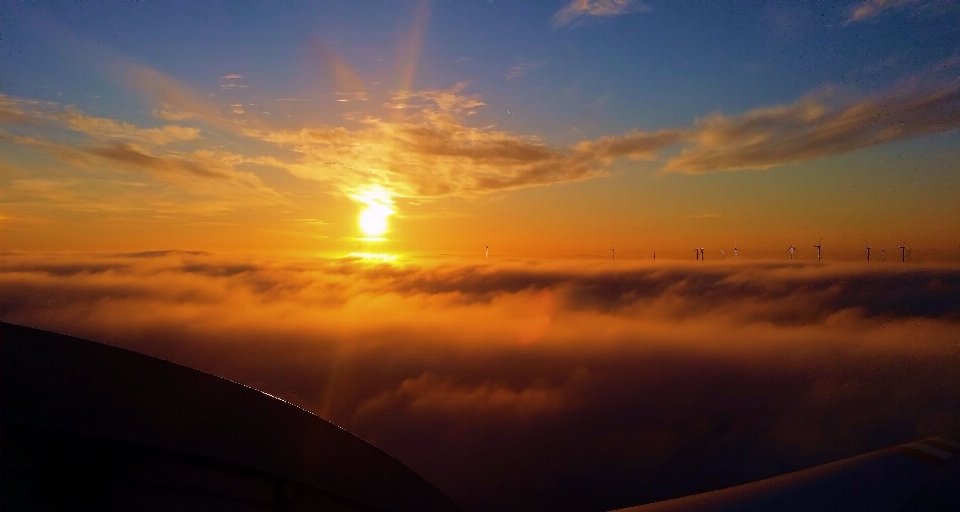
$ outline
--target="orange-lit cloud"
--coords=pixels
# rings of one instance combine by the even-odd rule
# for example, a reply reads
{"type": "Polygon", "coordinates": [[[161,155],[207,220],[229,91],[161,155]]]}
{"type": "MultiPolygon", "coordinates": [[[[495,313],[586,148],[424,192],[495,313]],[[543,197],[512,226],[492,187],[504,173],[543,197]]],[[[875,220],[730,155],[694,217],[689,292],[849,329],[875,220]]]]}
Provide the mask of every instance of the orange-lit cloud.
{"type": "Polygon", "coordinates": [[[722,170],[765,169],[779,165],[839,155],[882,144],[960,129],[960,84],[933,86],[910,84],[870,97],[845,100],[823,96],[809,96],[789,105],[757,109],[735,117],[728,117],[718,114],[698,120],[688,135],[692,145],[666,163],[664,171],[695,174],[722,170]]]}
{"type": "Polygon", "coordinates": [[[295,149],[302,155],[302,161],[279,164],[305,178],[339,178],[348,189],[370,182],[395,190],[398,195],[416,197],[469,194],[583,180],[605,175],[615,159],[656,160],[669,148],[682,148],[681,153],[664,161],[661,171],[690,174],[747,169],[760,169],[846,154],[860,149],[960,129],[960,87],[954,84],[936,85],[913,82],[867,98],[844,98],[832,92],[804,97],[793,104],[755,109],[736,116],[716,114],[697,120],[693,126],[634,132],[581,141],[567,148],[552,147],[535,137],[514,135],[488,127],[471,127],[462,122],[459,117],[484,104],[479,96],[462,93],[467,84],[461,82],[450,89],[399,93],[388,106],[412,111],[407,117],[392,122],[368,116],[360,129],[334,128],[263,132],[250,129],[245,133],[295,149]]]}
{"type": "Polygon", "coordinates": [[[175,142],[195,140],[200,138],[201,132],[199,128],[176,125],[166,125],[154,128],[142,128],[128,122],[107,118],[86,115],[74,106],[61,107],[54,103],[12,97],[0,95],[0,123],[8,123],[16,125],[38,125],[43,122],[55,128],[66,129],[100,140],[123,140],[131,142],[154,145],[165,145],[175,142]]]}
{"type": "Polygon", "coordinates": [[[109,118],[89,116],[72,106],[62,107],[50,102],[40,102],[0,96],[0,111],[15,113],[17,117],[8,122],[28,131],[30,135],[14,135],[8,141],[24,146],[45,151],[65,163],[93,170],[113,169],[119,172],[135,170],[159,180],[183,186],[185,190],[223,195],[223,190],[208,186],[211,182],[235,185],[258,194],[264,199],[277,200],[281,198],[279,193],[263,184],[255,174],[237,169],[238,165],[253,162],[263,162],[221,150],[199,149],[188,150],[166,147],[198,142],[201,138],[201,129],[171,124],[153,128],[146,128],[109,118]],[[64,131],[84,136],[79,141],[74,137],[61,137],[64,131]]]}
{"type": "Polygon", "coordinates": [[[360,129],[352,130],[344,127],[263,132],[250,130],[245,133],[295,149],[302,156],[299,162],[279,163],[298,176],[313,179],[337,179],[342,187],[351,190],[367,185],[379,185],[401,196],[422,197],[478,193],[581,180],[601,175],[606,172],[577,152],[553,148],[532,137],[516,136],[487,127],[475,128],[462,124],[455,115],[483,104],[477,97],[459,94],[465,84],[460,84],[449,90],[399,94],[395,101],[406,107],[420,107],[400,121],[366,118],[360,129]],[[411,104],[413,100],[427,103],[411,104]]]}
{"type": "Polygon", "coordinates": [[[903,7],[910,5],[921,5],[925,3],[930,3],[929,1],[917,0],[864,0],[853,7],[850,12],[850,16],[847,23],[860,21],[877,16],[883,12],[891,9],[903,7]]]}
{"type": "Polygon", "coordinates": [[[62,121],[71,129],[96,138],[107,139],[124,139],[158,145],[164,145],[176,141],[194,140],[200,138],[200,129],[193,127],[187,127],[175,125],[168,125],[157,128],[142,129],[137,127],[131,123],[122,122],[107,118],[86,116],[74,108],[68,108],[61,116],[62,121]]]}
{"type": "Polygon", "coordinates": [[[108,255],[0,254],[0,319],[101,340],[180,362],[251,385],[322,414],[399,457],[471,510],[544,510],[575,481],[583,508],[605,510],[749,480],[960,427],[954,411],[959,403],[960,269],[948,266],[785,265],[601,264],[594,262],[433,262],[370,263],[362,259],[289,259],[237,257],[176,250],[108,255]],[[664,467],[701,467],[696,479],[664,467]],[[532,322],[541,326],[538,337],[529,337],[532,322]]]}
{"type": "Polygon", "coordinates": [[[933,85],[913,82],[867,98],[842,98],[830,93],[807,96],[792,104],[755,109],[736,116],[716,114],[697,120],[692,127],[667,129],[656,132],[635,131],[622,135],[613,135],[578,143],[576,149],[591,158],[606,162],[622,157],[645,160],[656,159],[662,150],[672,146],[684,148],[679,155],[669,158],[661,169],[665,172],[699,174],[718,171],[760,169],[840,155],[883,144],[957,130],[960,126],[960,85],[933,85]]]}
{"type": "Polygon", "coordinates": [[[228,153],[199,150],[187,155],[174,155],[154,156],[142,148],[127,144],[115,144],[107,146],[95,147],[84,150],[87,154],[143,171],[159,179],[175,182],[183,178],[190,181],[211,179],[216,180],[231,181],[248,188],[276,196],[277,193],[264,186],[258,177],[251,173],[236,171],[232,164],[243,162],[242,158],[228,153]]]}
{"type": "Polygon", "coordinates": [[[553,17],[553,23],[555,27],[561,27],[575,22],[579,19],[586,16],[605,17],[610,17],[623,14],[646,11],[651,8],[638,0],[573,0],[568,5],[556,13],[553,17]]]}
{"type": "Polygon", "coordinates": [[[537,69],[545,65],[546,61],[525,61],[521,60],[507,71],[505,75],[508,80],[515,80],[526,74],[531,70],[537,69]]]}

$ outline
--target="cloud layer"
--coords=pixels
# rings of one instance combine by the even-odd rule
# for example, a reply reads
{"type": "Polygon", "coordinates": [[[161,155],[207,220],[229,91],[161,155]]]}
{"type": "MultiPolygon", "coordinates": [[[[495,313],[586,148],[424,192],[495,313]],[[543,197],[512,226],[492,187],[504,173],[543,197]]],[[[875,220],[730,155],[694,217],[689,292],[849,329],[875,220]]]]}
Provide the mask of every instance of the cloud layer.
{"type": "Polygon", "coordinates": [[[0,256],[0,319],[101,340],[193,366],[264,390],[321,414],[386,450],[440,486],[468,510],[607,510],[750,480],[960,427],[954,414],[960,405],[960,268],[941,266],[646,264],[579,262],[527,262],[411,261],[389,265],[361,259],[285,259],[228,257],[171,250],[131,254],[66,256],[8,253],[0,256]]]}
{"type": "MultiPolygon", "coordinates": [[[[157,178],[226,180],[273,195],[254,174],[236,169],[238,162],[284,169],[295,176],[330,183],[347,196],[370,186],[380,186],[397,196],[416,198],[476,194],[580,181],[608,175],[617,160],[646,161],[659,172],[693,174],[773,167],[841,155],[876,146],[960,129],[960,84],[941,80],[933,76],[908,80],[877,94],[857,97],[829,89],[805,96],[790,104],[756,108],[740,114],[715,113],[695,120],[691,125],[602,136],[562,146],[551,145],[536,135],[512,134],[493,125],[473,126],[466,121],[486,104],[479,94],[466,92],[470,84],[462,81],[449,88],[393,92],[384,106],[392,115],[376,117],[372,115],[335,126],[308,125],[298,128],[272,128],[245,112],[242,121],[224,119],[217,110],[170,78],[154,70],[133,66],[127,74],[135,85],[159,103],[153,115],[164,120],[192,120],[232,134],[275,144],[271,151],[262,145],[248,146],[242,154],[179,151],[168,147],[200,140],[201,129],[171,123],[149,129],[114,119],[90,116],[73,107],[0,95],[0,122],[20,135],[10,141],[46,148],[74,163],[93,156],[143,171],[157,178]],[[42,135],[44,126],[83,134],[91,144],[57,142],[42,135]]],[[[337,100],[369,100],[365,91],[338,94],[337,100]]],[[[233,104],[233,112],[243,112],[243,104],[233,104]]]]}

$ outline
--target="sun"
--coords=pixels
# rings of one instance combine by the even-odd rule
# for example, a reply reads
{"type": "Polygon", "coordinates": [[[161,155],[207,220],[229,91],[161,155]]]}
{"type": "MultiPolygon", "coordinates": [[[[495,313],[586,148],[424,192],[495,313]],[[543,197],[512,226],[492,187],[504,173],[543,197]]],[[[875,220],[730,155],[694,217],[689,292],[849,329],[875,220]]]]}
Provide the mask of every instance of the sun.
{"type": "Polygon", "coordinates": [[[358,226],[365,236],[372,238],[382,236],[388,230],[388,217],[395,213],[392,207],[391,193],[379,186],[374,186],[362,190],[350,196],[355,200],[365,206],[358,218],[358,226]]]}
{"type": "Polygon", "coordinates": [[[359,227],[364,234],[369,237],[378,237],[387,231],[388,226],[387,217],[393,213],[387,206],[376,204],[369,206],[361,212],[358,219],[359,227]]]}

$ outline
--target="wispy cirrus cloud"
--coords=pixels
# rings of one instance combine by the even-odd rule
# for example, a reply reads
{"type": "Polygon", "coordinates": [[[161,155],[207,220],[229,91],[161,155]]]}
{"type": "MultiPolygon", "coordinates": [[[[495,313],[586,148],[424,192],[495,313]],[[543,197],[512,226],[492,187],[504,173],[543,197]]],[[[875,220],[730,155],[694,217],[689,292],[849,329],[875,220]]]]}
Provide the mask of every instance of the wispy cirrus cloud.
{"type": "Polygon", "coordinates": [[[386,104],[387,108],[402,109],[411,109],[438,108],[453,115],[465,112],[469,114],[472,110],[485,104],[477,94],[464,94],[463,90],[469,86],[469,82],[459,82],[449,89],[432,89],[416,91],[399,91],[394,94],[391,102],[386,104]]]}
{"type": "Polygon", "coordinates": [[[46,152],[64,163],[89,169],[125,171],[134,170],[162,181],[179,185],[190,191],[221,194],[211,183],[232,184],[256,193],[265,198],[279,199],[280,195],[274,190],[265,186],[255,174],[238,170],[238,166],[245,163],[261,163],[257,160],[228,152],[204,149],[184,150],[175,148],[184,143],[195,143],[201,138],[201,132],[198,128],[170,124],[152,128],[144,128],[131,123],[103,117],[89,116],[73,106],[62,107],[50,102],[40,102],[0,96],[0,111],[9,110],[31,122],[25,124],[18,117],[11,123],[19,126],[19,131],[25,133],[8,138],[12,143],[46,152]],[[74,134],[65,138],[64,133],[74,134]],[[83,137],[76,140],[76,134],[83,137]]]}
{"type": "Polygon", "coordinates": [[[864,0],[851,8],[847,24],[861,21],[878,16],[885,11],[910,6],[919,6],[926,3],[930,3],[929,0],[864,0]]]}
{"type": "Polygon", "coordinates": [[[953,83],[925,83],[913,81],[868,97],[843,96],[834,91],[811,94],[791,104],[757,108],[732,117],[719,113],[699,119],[691,126],[665,129],[654,132],[637,130],[621,135],[612,135],[577,143],[574,147],[586,156],[608,163],[617,158],[651,160],[659,158],[662,150],[671,147],[683,148],[680,154],[667,159],[660,170],[670,173],[700,174],[712,172],[768,168],[845,154],[871,147],[960,129],[960,85],[953,83]]]}
{"type": "Polygon", "coordinates": [[[505,77],[509,80],[515,80],[526,74],[530,71],[542,67],[546,64],[546,61],[525,61],[521,60],[506,72],[505,77]]]}
{"type": "Polygon", "coordinates": [[[194,113],[186,112],[182,112],[172,109],[168,106],[164,105],[164,107],[160,109],[156,109],[152,110],[152,114],[155,118],[171,121],[181,121],[195,117],[194,113]]]}
{"type": "Polygon", "coordinates": [[[732,117],[717,114],[700,119],[686,133],[689,146],[679,155],[668,160],[662,169],[667,172],[695,174],[717,171],[751,169],[765,169],[780,165],[845,154],[866,148],[929,135],[957,130],[960,126],[960,84],[937,85],[908,84],[865,98],[839,98],[831,94],[811,95],[789,105],[757,109],[732,117]]]}
{"type": "Polygon", "coordinates": [[[70,129],[98,139],[122,139],[156,145],[165,145],[174,142],[195,140],[200,138],[200,129],[193,127],[188,127],[177,125],[167,125],[156,128],[140,128],[133,124],[108,118],[89,116],[84,114],[75,108],[69,107],[58,118],[70,129]]]}
{"type": "Polygon", "coordinates": [[[83,150],[86,154],[114,163],[140,170],[156,178],[170,182],[222,181],[235,183],[249,189],[259,191],[271,196],[279,196],[276,192],[264,186],[260,179],[251,173],[236,170],[235,165],[244,161],[242,157],[230,153],[199,150],[183,155],[175,154],[153,155],[146,149],[128,144],[117,143],[110,145],[87,148],[83,150]]]}
{"type": "Polygon", "coordinates": [[[651,8],[639,0],[575,0],[553,15],[553,27],[561,27],[572,24],[585,17],[608,17],[645,11],[651,8]]]}
{"type": "Polygon", "coordinates": [[[131,123],[114,119],[87,115],[74,106],[61,107],[55,103],[7,96],[0,94],[0,124],[26,125],[39,130],[41,123],[53,128],[71,130],[99,140],[119,139],[146,144],[162,145],[199,139],[201,133],[199,128],[171,124],[152,128],[143,128],[131,123]]]}

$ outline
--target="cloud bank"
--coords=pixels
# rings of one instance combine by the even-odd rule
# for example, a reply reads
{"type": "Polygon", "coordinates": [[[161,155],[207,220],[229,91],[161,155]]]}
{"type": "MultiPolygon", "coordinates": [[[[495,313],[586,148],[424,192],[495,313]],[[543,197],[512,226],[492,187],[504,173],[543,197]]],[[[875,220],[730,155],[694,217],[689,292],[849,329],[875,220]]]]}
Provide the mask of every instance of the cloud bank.
{"type": "Polygon", "coordinates": [[[106,255],[0,254],[0,319],[80,335],[187,364],[267,391],[315,412],[364,437],[424,475],[469,510],[608,510],[756,479],[960,427],[955,413],[960,407],[960,269],[949,266],[794,265],[766,263],[740,265],[565,262],[409,261],[385,265],[358,258],[306,259],[223,256],[174,251],[106,255]]]}

